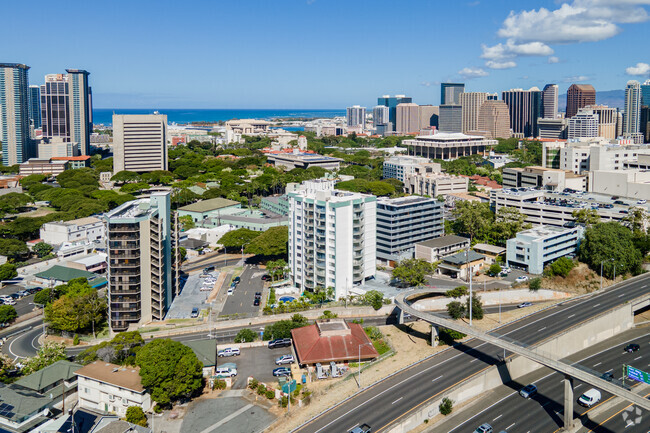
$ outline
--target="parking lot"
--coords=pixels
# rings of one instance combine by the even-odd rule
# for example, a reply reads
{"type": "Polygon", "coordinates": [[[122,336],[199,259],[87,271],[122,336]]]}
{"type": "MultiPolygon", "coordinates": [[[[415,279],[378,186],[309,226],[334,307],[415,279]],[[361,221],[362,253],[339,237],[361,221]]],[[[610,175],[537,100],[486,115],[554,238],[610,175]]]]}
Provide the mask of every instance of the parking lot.
{"type": "MultiPolygon", "coordinates": [[[[271,384],[277,382],[278,378],[273,376],[273,369],[278,367],[275,363],[275,359],[282,355],[293,354],[292,348],[288,347],[272,349],[265,346],[259,347],[245,348],[241,350],[241,355],[237,356],[217,358],[217,366],[227,363],[236,363],[238,374],[232,388],[235,389],[246,389],[246,382],[248,377],[253,377],[259,381],[271,384]]],[[[218,350],[230,347],[228,344],[222,344],[218,346],[218,350]]]]}
{"type": "MultiPolygon", "coordinates": [[[[221,316],[230,315],[252,315],[259,312],[263,306],[263,302],[258,306],[254,306],[254,297],[256,292],[263,292],[263,282],[261,278],[266,272],[254,265],[245,265],[244,269],[240,276],[241,280],[234,290],[232,294],[227,296],[226,300],[220,314],[221,316]]],[[[227,291],[228,287],[223,287],[221,292],[227,291]]],[[[220,292],[219,297],[223,294],[220,292]]]]}
{"type": "MultiPolygon", "coordinates": [[[[166,317],[169,319],[189,319],[193,308],[199,308],[199,310],[208,309],[206,301],[211,291],[200,291],[204,283],[204,278],[200,278],[199,273],[195,273],[188,276],[180,294],[174,300],[166,317]]],[[[220,273],[216,272],[209,273],[216,279],[220,273]]]]}
{"type": "MultiPolygon", "coordinates": [[[[18,316],[31,312],[35,307],[33,304],[34,294],[32,294],[25,297],[19,299],[15,299],[16,305],[14,305],[18,316]]],[[[0,289],[0,296],[9,296],[25,289],[22,285],[10,284],[0,289]]]]}

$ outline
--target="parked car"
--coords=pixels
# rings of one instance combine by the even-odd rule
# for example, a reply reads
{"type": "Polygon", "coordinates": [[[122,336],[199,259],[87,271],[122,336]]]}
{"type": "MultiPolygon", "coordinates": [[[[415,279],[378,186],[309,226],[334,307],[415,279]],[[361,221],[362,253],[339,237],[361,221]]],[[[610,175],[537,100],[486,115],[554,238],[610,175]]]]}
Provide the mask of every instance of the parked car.
{"type": "Polygon", "coordinates": [[[232,295],[234,294],[234,290],[231,286],[227,291],[227,295],[232,295]]]}
{"type": "Polygon", "coordinates": [[[526,276],[520,276],[515,279],[516,282],[521,282],[519,283],[523,282],[528,281],[528,277],[526,276]]]}
{"type": "Polygon", "coordinates": [[[241,280],[242,279],[238,276],[236,277],[231,281],[235,284],[239,284],[241,280]]]}
{"type": "Polygon", "coordinates": [[[237,371],[235,368],[225,367],[220,367],[215,369],[215,376],[218,378],[232,377],[237,376],[237,371]]]}
{"type": "Polygon", "coordinates": [[[349,433],[371,433],[371,427],[367,424],[362,424],[362,425],[355,427],[351,430],[350,431],[349,433]]]}
{"type": "Polygon", "coordinates": [[[268,346],[270,349],[284,347],[290,347],[292,344],[292,340],[289,338],[286,338],[282,339],[277,339],[269,341],[268,346]]]}
{"type": "Polygon", "coordinates": [[[645,199],[641,199],[637,201],[637,204],[646,204],[647,202],[647,200],[645,199]]]}
{"type": "Polygon", "coordinates": [[[12,293],[14,294],[9,295],[12,299],[17,300],[21,299],[23,297],[17,293],[12,293]]]}
{"type": "Polygon", "coordinates": [[[41,287],[33,287],[31,288],[26,289],[30,294],[34,294],[44,289],[41,287]]]}
{"type": "Polygon", "coordinates": [[[261,277],[262,281],[271,281],[271,276],[267,274],[266,274],[261,277]]]}
{"type": "Polygon", "coordinates": [[[6,298],[8,299],[3,299],[2,301],[4,305],[16,305],[16,301],[10,298],[6,298]]]}
{"type": "Polygon", "coordinates": [[[626,352],[634,352],[640,350],[640,348],[639,344],[633,343],[629,343],[631,344],[626,345],[623,350],[626,352]]]}
{"type": "Polygon", "coordinates": [[[476,433],[493,433],[493,429],[490,424],[486,423],[485,423],[481,425],[473,432],[476,433]]]}
{"type": "Polygon", "coordinates": [[[287,367],[278,367],[273,370],[273,376],[279,377],[280,376],[291,376],[291,369],[287,367]]]}
{"type": "Polygon", "coordinates": [[[262,295],[262,293],[260,292],[256,292],[254,297],[256,298],[254,299],[261,299],[262,295]]]}
{"type": "Polygon", "coordinates": [[[198,318],[199,314],[199,308],[195,307],[194,307],[191,312],[190,318],[198,318]]]}
{"type": "Polygon", "coordinates": [[[224,357],[239,356],[241,353],[239,348],[225,348],[223,349],[218,351],[217,356],[220,357],[224,357]]]}
{"type": "Polygon", "coordinates": [[[30,295],[30,292],[27,290],[24,290],[17,292],[17,296],[18,294],[21,298],[30,295]]]}
{"type": "Polygon", "coordinates": [[[582,394],[578,400],[579,404],[585,407],[592,407],[600,401],[601,397],[601,392],[596,389],[592,388],[582,394]]]}
{"type": "Polygon", "coordinates": [[[295,361],[293,355],[289,354],[287,355],[283,355],[277,358],[276,357],[275,363],[276,365],[293,364],[295,361]]]}
{"type": "Polygon", "coordinates": [[[521,396],[527,399],[532,397],[533,396],[537,393],[537,388],[535,384],[529,384],[522,388],[519,393],[521,396]]]}
{"type": "Polygon", "coordinates": [[[261,301],[260,300],[259,298],[255,298],[253,304],[253,306],[259,306],[261,301]]]}
{"type": "Polygon", "coordinates": [[[529,307],[533,305],[531,302],[524,302],[520,304],[519,303],[518,308],[522,308],[529,307]]]}

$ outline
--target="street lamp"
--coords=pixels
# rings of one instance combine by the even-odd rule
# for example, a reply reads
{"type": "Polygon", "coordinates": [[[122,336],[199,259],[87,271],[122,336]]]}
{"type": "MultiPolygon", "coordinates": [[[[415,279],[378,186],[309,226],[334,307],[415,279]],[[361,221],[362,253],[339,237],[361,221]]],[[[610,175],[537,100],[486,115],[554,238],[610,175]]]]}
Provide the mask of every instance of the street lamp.
{"type": "Polygon", "coordinates": [[[359,369],[358,378],[358,387],[361,388],[361,353],[360,351],[362,346],[372,345],[372,343],[363,343],[358,346],[358,352],[359,350],[358,357],[358,365],[359,369]]]}
{"type": "Polygon", "coordinates": [[[45,323],[45,318],[44,311],[45,305],[36,303],[29,303],[43,309],[43,324],[42,322],[43,329],[42,334],[44,339],[45,337],[46,332],[45,323]]]}
{"type": "Polygon", "coordinates": [[[612,263],[613,261],[614,267],[614,271],[613,278],[615,284],[616,274],[616,264],[614,260],[614,258],[611,258],[612,263]]]}

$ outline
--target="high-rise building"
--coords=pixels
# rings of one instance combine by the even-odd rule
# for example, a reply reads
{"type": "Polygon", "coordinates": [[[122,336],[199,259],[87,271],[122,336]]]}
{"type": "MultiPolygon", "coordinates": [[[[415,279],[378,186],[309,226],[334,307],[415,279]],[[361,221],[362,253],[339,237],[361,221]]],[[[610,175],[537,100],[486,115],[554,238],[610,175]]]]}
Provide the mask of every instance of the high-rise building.
{"type": "Polygon", "coordinates": [[[542,117],[546,119],[553,119],[557,118],[558,112],[558,92],[559,92],[557,84],[547,84],[544,88],[542,92],[542,102],[543,110],[542,117]]]}
{"type": "Polygon", "coordinates": [[[333,189],[333,183],[328,181],[306,181],[297,190],[288,193],[289,205],[289,268],[294,284],[298,289],[312,291],[317,287],[334,287],[336,300],[348,296],[352,287],[375,275],[376,265],[376,197],[369,195],[333,189]]]}
{"type": "Polygon", "coordinates": [[[617,132],[617,128],[618,110],[615,108],[611,108],[605,105],[595,105],[586,107],[598,115],[598,136],[609,139],[615,139],[618,137],[617,132]]]}
{"type": "Polygon", "coordinates": [[[625,101],[624,116],[623,135],[636,134],[640,132],[640,122],[641,100],[641,86],[639,82],[635,80],[629,80],[625,90],[625,101]]]}
{"type": "Polygon", "coordinates": [[[366,108],[358,105],[351,106],[346,109],[346,114],[347,126],[352,127],[356,126],[360,126],[365,127],[366,108]]]}
{"type": "Polygon", "coordinates": [[[439,128],[440,132],[455,132],[462,133],[462,119],[463,121],[462,106],[460,105],[455,105],[448,104],[444,105],[439,105],[439,128]]]}
{"type": "Polygon", "coordinates": [[[167,115],[154,114],[152,115],[113,115],[113,161],[115,173],[122,171],[145,172],[160,170],[167,170],[168,165],[167,150],[167,115]]]}
{"type": "Polygon", "coordinates": [[[41,87],[41,115],[43,130],[43,137],[49,139],[60,137],[66,142],[77,143],[79,155],[90,155],[90,137],[92,130],[92,103],[91,90],[88,84],[88,71],[67,68],[67,74],[50,74],[45,76],[45,83],[41,87]]]}
{"type": "Polygon", "coordinates": [[[479,114],[481,105],[487,100],[489,94],[482,92],[469,92],[459,94],[460,103],[462,110],[462,119],[461,132],[466,133],[470,131],[476,131],[478,127],[479,114]]]}
{"type": "Polygon", "coordinates": [[[510,138],[511,136],[509,111],[508,109],[508,105],[502,101],[492,100],[488,100],[481,105],[479,112],[477,129],[479,133],[490,139],[501,138],[510,138]]]}
{"type": "Polygon", "coordinates": [[[177,262],[172,254],[179,249],[175,244],[177,237],[172,235],[171,193],[167,191],[154,193],[149,198],[143,198],[125,203],[104,215],[107,226],[109,320],[112,331],[119,332],[134,329],[146,322],[164,319],[174,297],[178,290],[178,279],[174,277],[174,267],[177,262]]]}
{"type": "Polygon", "coordinates": [[[441,83],[441,96],[440,105],[460,105],[460,94],[464,92],[465,87],[465,83],[441,83]]]}
{"type": "Polygon", "coordinates": [[[416,132],[418,132],[420,128],[419,113],[419,106],[414,103],[400,103],[396,109],[396,127],[395,131],[399,134],[406,134],[416,132]]]}
{"type": "Polygon", "coordinates": [[[439,107],[431,105],[419,105],[419,129],[425,129],[433,126],[437,128],[439,127],[439,107]]]}
{"type": "Polygon", "coordinates": [[[502,100],[508,105],[510,117],[510,125],[514,135],[520,137],[535,137],[538,133],[538,119],[542,113],[541,92],[536,86],[528,90],[518,89],[513,89],[502,92],[502,100]]]}
{"type": "Polygon", "coordinates": [[[582,108],[575,115],[568,119],[569,124],[568,127],[568,137],[569,139],[597,137],[599,128],[599,115],[590,109],[582,108]]]}
{"type": "Polygon", "coordinates": [[[41,127],[40,91],[40,87],[37,85],[29,85],[29,116],[31,124],[34,129],[40,129],[41,127]]]}
{"type": "Polygon", "coordinates": [[[414,173],[416,166],[430,162],[427,158],[412,156],[396,155],[384,160],[382,167],[382,179],[396,179],[402,182],[404,182],[406,174],[414,173]]]}
{"type": "Polygon", "coordinates": [[[544,139],[567,139],[568,121],[570,119],[562,118],[558,118],[552,119],[548,118],[539,118],[538,121],[538,137],[544,139]]]}
{"type": "Polygon", "coordinates": [[[641,86],[641,94],[642,98],[641,104],[650,107],[650,80],[646,80],[641,86]]]}
{"type": "Polygon", "coordinates": [[[373,125],[376,129],[377,125],[384,124],[390,122],[389,115],[389,107],[382,105],[378,105],[373,108],[373,125]]]}
{"type": "Polygon", "coordinates": [[[35,144],[30,136],[28,77],[29,66],[13,63],[0,63],[0,140],[2,144],[2,153],[3,165],[8,166],[22,163],[31,157],[35,156],[35,144]]]}
{"type": "Polygon", "coordinates": [[[650,106],[645,106],[645,105],[641,107],[641,113],[640,117],[641,121],[640,130],[641,134],[643,134],[645,144],[646,143],[650,143],[650,106]]]}
{"type": "Polygon", "coordinates": [[[443,203],[434,198],[428,198],[417,196],[409,196],[396,198],[378,198],[377,203],[377,261],[393,266],[400,260],[414,257],[416,243],[439,237],[444,234],[443,213],[443,203]]]}
{"type": "Polygon", "coordinates": [[[596,104],[596,92],[593,86],[588,84],[572,84],[567,91],[567,100],[566,117],[570,118],[577,114],[578,110],[587,106],[596,104]]]}
{"type": "Polygon", "coordinates": [[[385,106],[389,108],[389,116],[388,121],[384,124],[390,123],[395,127],[397,119],[396,110],[398,104],[405,103],[411,103],[413,98],[402,95],[396,95],[392,97],[388,95],[384,95],[380,97],[379,96],[377,105],[381,105],[385,106]]]}

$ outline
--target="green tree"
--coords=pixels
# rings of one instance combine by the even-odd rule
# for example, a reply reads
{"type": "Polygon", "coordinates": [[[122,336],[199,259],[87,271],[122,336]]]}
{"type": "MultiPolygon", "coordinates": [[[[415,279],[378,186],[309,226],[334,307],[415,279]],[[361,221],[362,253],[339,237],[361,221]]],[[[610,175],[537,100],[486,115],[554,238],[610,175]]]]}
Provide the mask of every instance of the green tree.
{"type": "Polygon", "coordinates": [[[148,421],[146,416],[143,410],[140,406],[129,406],[126,411],[125,421],[126,421],[132,424],[138,425],[144,427],[148,427],[148,421]]]}
{"type": "Polygon", "coordinates": [[[241,229],[234,230],[224,234],[219,240],[218,243],[224,246],[228,250],[232,250],[236,251],[241,250],[241,248],[249,243],[259,235],[259,233],[245,228],[239,228],[241,229]]]}
{"type": "Polygon", "coordinates": [[[196,225],[191,215],[186,215],[179,217],[178,220],[182,228],[182,231],[186,231],[192,229],[196,227],[196,225]]]}
{"type": "Polygon", "coordinates": [[[488,271],[489,275],[494,276],[496,276],[500,274],[502,270],[501,266],[497,263],[493,263],[489,268],[488,271]]]}
{"type": "Polygon", "coordinates": [[[552,276],[556,276],[567,277],[571,270],[574,268],[575,264],[571,259],[565,256],[559,258],[549,265],[546,270],[547,275],[552,276]]]}
{"type": "Polygon", "coordinates": [[[447,304],[447,312],[450,317],[455,320],[465,317],[466,310],[464,304],[458,301],[452,301],[447,304]]]}
{"type": "Polygon", "coordinates": [[[90,187],[91,190],[98,189],[99,185],[98,180],[93,170],[89,168],[83,168],[79,169],[67,170],[57,176],[57,181],[62,188],[80,189],[84,187],[90,187]]]}
{"type": "Polygon", "coordinates": [[[468,288],[466,286],[462,285],[457,287],[453,289],[451,289],[445,292],[445,296],[448,297],[455,298],[459,298],[468,294],[469,292],[468,288]]]}
{"type": "Polygon", "coordinates": [[[363,296],[363,304],[372,306],[374,310],[379,310],[383,305],[383,293],[376,290],[368,290],[363,296]]]}
{"type": "Polygon", "coordinates": [[[453,401],[445,396],[441,402],[439,406],[439,412],[443,415],[445,416],[451,414],[453,409],[453,401]]]}
{"type": "Polygon", "coordinates": [[[53,248],[52,246],[44,242],[39,242],[33,246],[33,250],[37,255],[37,256],[41,258],[46,256],[50,254],[52,252],[53,248]]]}
{"type": "Polygon", "coordinates": [[[596,224],[600,221],[600,216],[596,210],[592,209],[580,209],[572,212],[572,216],[576,223],[583,224],[586,226],[590,226],[596,224]]]}
{"type": "Polygon", "coordinates": [[[0,305],[0,323],[4,324],[8,323],[12,321],[17,317],[17,313],[14,307],[9,305],[0,305]]]}
{"type": "Polygon", "coordinates": [[[536,278],[531,279],[529,283],[529,287],[530,291],[538,291],[541,287],[542,283],[542,279],[540,277],[536,277],[536,278]]]}
{"type": "Polygon", "coordinates": [[[0,196],[0,213],[4,214],[7,213],[11,214],[18,213],[19,209],[23,207],[32,201],[28,195],[19,193],[12,192],[4,195],[0,196]]]}
{"type": "Polygon", "coordinates": [[[254,342],[257,337],[257,333],[251,329],[245,328],[239,331],[235,337],[234,341],[235,343],[254,342]]]}
{"type": "Polygon", "coordinates": [[[86,364],[100,359],[105,362],[115,363],[116,364],[135,365],[135,357],[140,348],[145,344],[143,339],[138,331],[131,331],[119,333],[109,341],[104,341],[97,345],[89,347],[77,355],[77,361],[86,364]]]}
{"type": "Polygon", "coordinates": [[[288,226],[276,226],[268,229],[257,236],[245,247],[244,251],[249,254],[269,256],[287,256],[288,234],[288,226]]]}
{"type": "Polygon", "coordinates": [[[45,307],[45,319],[52,328],[62,331],[73,332],[78,332],[90,328],[95,336],[95,326],[98,321],[105,320],[107,307],[105,298],[100,297],[96,289],[91,287],[85,279],[73,280],[66,285],[66,292],[56,300],[45,307]]]}
{"type": "Polygon", "coordinates": [[[645,232],[646,227],[648,223],[648,214],[643,208],[637,207],[632,207],[629,211],[627,215],[622,219],[623,224],[630,228],[634,232],[645,232]]]}
{"type": "Polygon", "coordinates": [[[138,173],[129,171],[121,171],[111,176],[111,181],[115,182],[119,184],[129,182],[136,182],[140,180],[140,177],[138,173]]]}
{"type": "MultiPolygon", "coordinates": [[[[472,318],[477,320],[481,320],[484,315],[483,309],[483,305],[480,297],[474,294],[472,298],[473,299],[472,306],[472,318]]],[[[469,296],[466,301],[466,314],[469,318],[470,302],[469,296]]]]}
{"type": "Polygon", "coordinates": [[[150,393],[153,400],[162,405],[168,405],[172,402],[184,398],[190,398],[203,387],[202,364],[190,348],[178,342],[168,339],[156,339],[144,345],[138,352],[136,356],[136,363],[140,368],[141,383],[150,393]]]}
{"type": "Polygon", "coordinates": [[[426,284],[426,276],[431,274],[436,270],[436,265],[421,259],[410,258],[402,260],[392,271],[392,277],[411,286],[417,286],[426,284]]]}
{"type": "Polygon", "coordinates": [[[282,338],[291,338],[291,330],[297,328],[306,326],[309,324],[306,318],[299,314],[294,314],[290,320],[282,320],[266,326],[263,333],[263,340],[270,340],[282,338]]]}
{"type": "Polygon", "coordinates": [[[495,239],[499,244],[504,245],[507,240],[515,237],[518,232],[530,228],[531,224],[525,222],[526,216],[522,214],[519,210],[511,207],[501,207],[497,211],[492,229],[493,235],[495,239]]]}
{"type": "Polygon", "coordinates": [[[455,219],[452,224],[452,227],[456,233],[469,235],[471,241],[478,240],[484,240],[489,235],[489,231],[494,221],[494,215],[490,209],[488,203],[464,201],[457,202],[452,214],[455,219]]]}
{"type": "Polygon", "coordinates": [[[8,262],[0,266],[0,281],[9,280],[14,278],[18,275],[16,265],[12,263],[8,262]]]}
{"type": "Polygon", "coordinates": [[[601,262],[603,266],[603,274],[608,278],[613,278],[614,274],[622,275],[628,272],[637,273],[641,271],[642,256],[640,251],[634,246],[632,231],[616,222],[597,223],[586,229],[584,238],[580,245],[579,252],[580,261],[585,263],[596,272],[600,272],[601,262]]]}
{"type": "Polygon", "coordinates": [[[272,260],[267,262],[266,265],[267,271],[271,277],[274,282],[276,277],[282,278],[285,274],[288,268],[288,265],[286,261],[282,259],[272,260]]]}
{"type": "Polygon", "coordinates": [[[65,345],[61,343],[47,342],[39,348],[37,353],[34,357],[26,359],[22,372],[27,375],[46,367],[60,360],[66,359],[65,349],[65,345]]]}
{"type": "Polygon", "coordinates": [[[12,259],[20,259],[28,256],[30,252],[29,249],[24,242],[17,239],[0,239],[0,254],[12,259]]]}

